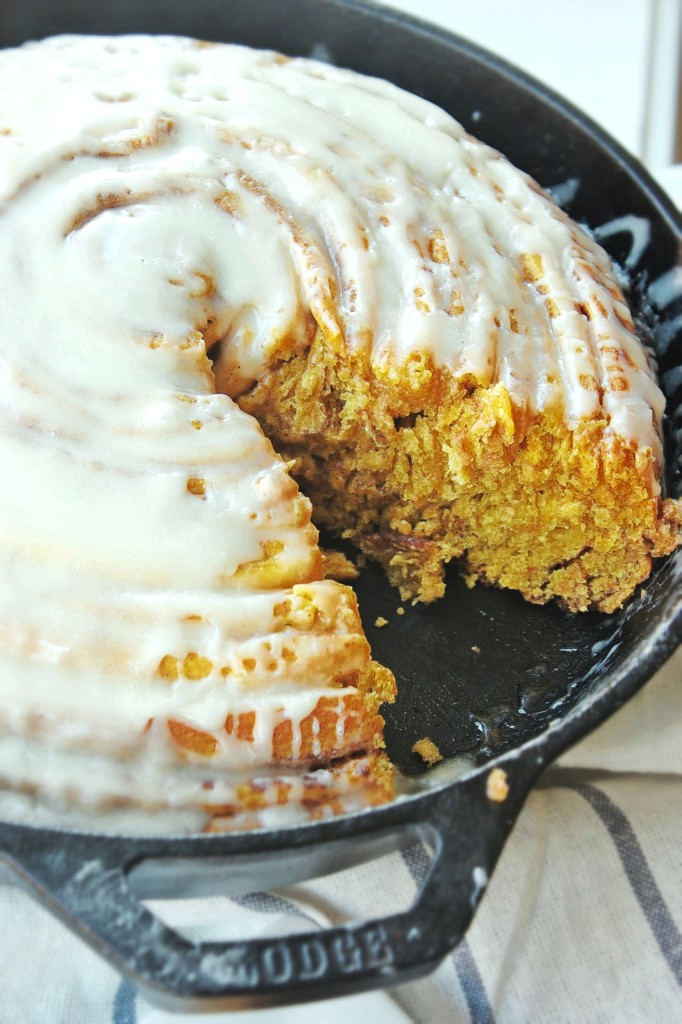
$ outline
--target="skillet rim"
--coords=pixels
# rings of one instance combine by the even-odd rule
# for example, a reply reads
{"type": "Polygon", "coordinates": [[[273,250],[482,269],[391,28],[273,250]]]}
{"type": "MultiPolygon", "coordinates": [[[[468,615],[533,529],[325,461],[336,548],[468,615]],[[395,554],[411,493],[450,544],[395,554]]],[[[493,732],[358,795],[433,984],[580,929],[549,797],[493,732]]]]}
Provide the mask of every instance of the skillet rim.
{"type": "MultiPolygon", "coordinates": [[[[555,720],[535,735],[447,782],[415,788],[415,792],[400,795],[388,804],[347,813],[327,820],[253,831],[239,830],[228,834],[172,833],[161,836],[168,843],[188,839],[213,842],[233,836],[288,836],[303,829],[312,843],[335,838],[338,823],[384,819],[397,804],[419,805],[429,794],[452,789],[462,780],[485,774],[501,762],[531,753],[544,768],[569,747],[604,722],[642,687],[682,643],[682,587],[676,599],[674,594],[661,602],[666,607],[665,618],[638,639],[632,651],[613,674],[607,668],[608,684],[587,694],[566,710],[559,712],[555,720]]],[[[682,266],[682,214],[642,164],[590,117],[549,87],[502,57],[467,39],[438,25],[372,0],[317,0],[318,5],[331,11],[346,7],[378,22],[393,23],[415,35],[431,37],[457,55],[461,54],[499,79],[507,79],[559,116],[563,122],[583,133],[606,154],[610,162],[626,173],[641,197],[654,208],[658,219],[676,234],[682,266]]],[[[51,836],[71,835],[98,836],[104,840],[114,837],[133,841],[154,837],[154,833],[101,832],[82,828],[58,828],[11,822],[13,827],[51,836]]],[[[680,561],[679,570],[671,570],[682,577],[682,552],[667,557],[680,561]]]]}
{"type": "MultiPolygon", "coordinates": [[[[147,990],[147,994],[159,996],[158,982],[130,960],[121,960],[105,929],[93,932],[88,915],[92,892],[78,887],[89,851],[101,852],[104,864],[113,867],[114,882],[137,862],[158,857],[215,857],[246,856],[284,852],[305,854],[315,847],[348,848],[345,840],[397,831],[401,828],[429,827],[441,842],[440,855],[404,925],[407,939],[414,930],[415,914],[430,904],[434,929],[441,944],[429,959],[407,961],[391,975],[380,969],[378,976],[368,964],[346,987],[351,991],[413,978],[432,968],[463,933],[485,886],[462,881],[464,869],[483,862],[491,871],[521,807],[539,774],[558,754],[604,721],[639,689],[682,641],[682,590],[667,589],[659,602],[660,620],[646,630],[620,665],[607,671],[607,678],[535,736],[451,781],[432,785],[383,805],[320,822],[308,822],[282,828],[209,835],[193,833],[174,835],[110,833],[0,822],[0,859],[8,860],[58,915],[147,990]],[[508,770],[512,789],[506,805],[493,807],[485,797],[483,777],[500,764],[508,770]],[[468,847],[462,848],[462,826],[473,826],[468,847]],[[456,923],[444,921],[446,908],[456,923]],[[75,903],[67,897],[72,884],[75,903]],[[60,863],[69,884],[56,868],[60,863]]],[[[593,143],[628,176],[636,192],[677,239],[678,254],[682,245],[682,217],[639,162],[581,112],[530,76],[465,39],[397,11],[360,0],[317,0],[321,7],[331,10],[347,7],[438,39],[450,50],[521,87],[593,143]]],[[[275,1002],[314,996],[297,977],[274,996],[275,1002]]],[[[246,1006],[272,1002],[272,981],[263,993],[246,999],[246,1006]]],[[[682,553],[679,549],[670,568],[675,580],[682,579],[682,553]]],[[[330,996],[342,990],[338,975],[320,994],[330,996]]],[[[395,925],[396,948],[401,953],[398,917],[382,922],[395,925]]],[[[328,947],[339,939],[338,929],[323,936],[328,947]]],[[[362,938],[374,921],[352,932],[362,938]]],[[[94,880],[103,887],[107,879],[102,873],[94,880]]],[[[183,1000],[187,993],[172,992],[175,999],[183,1000]]]]}

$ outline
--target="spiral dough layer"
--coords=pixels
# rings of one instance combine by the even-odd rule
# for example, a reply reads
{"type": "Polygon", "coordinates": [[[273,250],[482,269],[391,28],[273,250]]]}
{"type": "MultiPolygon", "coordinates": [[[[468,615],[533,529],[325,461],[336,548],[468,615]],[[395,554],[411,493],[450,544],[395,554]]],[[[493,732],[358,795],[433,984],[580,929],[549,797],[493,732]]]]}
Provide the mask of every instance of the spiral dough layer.
{"type": "MultiPolygon", "coordinates": [[[[388,373],[418,351],[471,388],[502,383],[519,409],[559,409],[569,426],[602,416],[612,433],[660,457],[659,422],[664,404],[605,256],[531,181],[435,107],[388,84],[305,60],[177,39],[64,37],[0,53],[0,471],[0,775],[11,788],[106,807],[144,789],[143,805],[203,808],[212,789],[216,806],[232,807],[243,798],[195,766],[216,763],[251,780],[254,768],[344,757],[380,744],[381,721],[358,699],[358,687],[371,662],[352,593],[323,580],[309,506],[257,425],[234,402],[268,371],[307,350],[314,335],[334,350],[363,354],[376,371],[388,373]],[[180,758],[200,772],[183,783],[166,769],[180,758]],[[106,764],[125,755],[129,769],[110,772],[106,764]]],[[[270,802],[287,802],[275,787],[270,802]]]]}

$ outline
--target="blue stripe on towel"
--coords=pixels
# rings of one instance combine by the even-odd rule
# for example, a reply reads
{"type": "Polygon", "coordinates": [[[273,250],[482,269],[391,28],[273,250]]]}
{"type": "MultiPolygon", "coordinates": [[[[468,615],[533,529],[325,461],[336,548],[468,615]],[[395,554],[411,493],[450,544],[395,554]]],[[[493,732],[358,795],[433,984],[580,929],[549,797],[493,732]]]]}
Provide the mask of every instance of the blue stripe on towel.
{"type": "MultiPolygon", "coordinates": [[[[465,937],[452,954],[453,964],[466,1001],[472,1024],[495,1024],[495,1017],[471,948],[465,937]]],[[[430,859],[422,843],[415,843],[401,852],[405,864],[416,885],[421,886],[430,865],[430,859]]]]}
{"type": "Polygon", "coordinates": [[[596,786],[585,784],[574,784],[569,787],[580,794],[593,808],[607,829],[615,845],[625,872],[655,939],[678,984],[682,987],[682,935],[678,929],[652,873],[632,826],[623,812],[596,786]]]}
{"type": "Polygon", "coordinates": [[[484,985],[470,946],[465,938],[456,949],[453,954],[453,960],[458,977],[463,990],[471,1018],[472,1024],[496,1024],[492,1008],[487,996],[484,985]]]}
{"type": "Polygon", "coordinates": [[[278,895],[266,892],[255,892],[241,895],[233,895],[229,898],[238,905],[251,911],[266,914],[288,914],[308,920],[319,926],[315,919],[294,903],[278,895]]]}
{"type": "Polygon", "coordinates": [[[121,982],[118,988],[113,1002],[112,1013],[112,1024],[137,1024],[136,994],[135,990],[129,981],[124,979],[121,982]]]}

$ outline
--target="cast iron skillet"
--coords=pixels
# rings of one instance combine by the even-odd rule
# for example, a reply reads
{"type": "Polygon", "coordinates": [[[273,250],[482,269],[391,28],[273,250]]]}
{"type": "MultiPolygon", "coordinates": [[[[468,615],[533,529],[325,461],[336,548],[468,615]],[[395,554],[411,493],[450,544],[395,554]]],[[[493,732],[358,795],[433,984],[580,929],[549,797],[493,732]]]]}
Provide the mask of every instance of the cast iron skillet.
{"type": "MultiPolygon", "coordinates": [[[[387,714],[388,751],[406,775],[405,795],[390,805],[333,820],[275,831],[180,838],[109,837],[0,824],[0,856],[50,909],[157,1001],[252,1005],[348,993],[414,978],[431,970],[462,937],[523,801],[540,772],[571,744],[605,719],[650,677],[682,639],[682,552],[656,566],[646,588],[618,614],[570,616],[552,607],[534,608],[513,594],[480,588],[468,592],[453,570],[446,599],[432,607],[409,608],[397,619],[397,596],[371,566],[357,585],[365,624],[376,654],[397,672],[400,698],[387,714]],[[193,944],[152,915],[137,897],[265,889],[362,861],[417,839],[433,851],[432,868],[414,905],[406,912],[316,933],[257,941],[193,944]],[[445,768],[421,777],[412,742],[425,735],[432,736],[448,759],[445,768]],[[492,765],[505,769],[510,785],[508,799],[497,804],[486,797],[486,781],[492,765]],[[464,755],[470,760],[465,775],[451,770],[464,755]],[[382,631],[372,626],[379,613],[390,621],[382,631]]],[[[679,493],[682,402],[682,294],[665,296],[659,281],[678,263],[682,228],[679,216],[641,168],[586,118],[523,74],[460,39],[397,14],[353,0],[191,0],[121,0],[101,6],[77,0],[4,0],[0,21],[0,46],[61,32],[161,32],[233,41],[321,58],[387,78],[438,103],[556,194],[574,218],[589,225],[631,276],[633,307],[655,348],[672,418],[667,423],[668,493],[679,493]]]]}

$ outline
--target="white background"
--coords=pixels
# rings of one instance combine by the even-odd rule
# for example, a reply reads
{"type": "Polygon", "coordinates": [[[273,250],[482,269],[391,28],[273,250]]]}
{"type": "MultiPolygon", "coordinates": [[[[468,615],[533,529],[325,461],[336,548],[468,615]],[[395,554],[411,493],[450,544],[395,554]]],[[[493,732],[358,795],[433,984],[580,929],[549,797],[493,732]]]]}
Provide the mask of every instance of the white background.
{"type": "Polygon", "coordinates": [[[549,86],[583,110],[647,166],[676,201],[682,206],[682,144],[680,90],[682,7],[680,0],[465,0],[392,0],[386,5],[439,24],[505,58],[549,86]]]}

